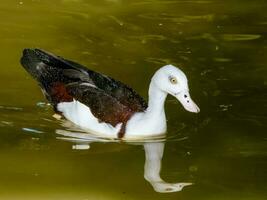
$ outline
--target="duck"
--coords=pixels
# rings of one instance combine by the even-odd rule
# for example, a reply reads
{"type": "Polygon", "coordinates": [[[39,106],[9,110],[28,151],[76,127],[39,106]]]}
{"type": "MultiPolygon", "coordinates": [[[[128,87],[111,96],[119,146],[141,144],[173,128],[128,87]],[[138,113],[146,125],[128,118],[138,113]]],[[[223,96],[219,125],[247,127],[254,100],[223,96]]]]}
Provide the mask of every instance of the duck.
{"type": "Polygon", "coordinates": [[[156,137],[166,134],[167,128],[166,118],[164,106],[167,95],[169,94],[176,98],[187,111],[195,113],[201,112],[199,108],[190,96],[187,77],[182,70],[170,64],[159,68],[152,77],[149,87],[148,94],[148,103],[134,90],[125,84],[108,76],[92,70],[82,65],[40,49],[34,49],[28,48],[23,50],[22,56],[20,62],[24,69],[38,82],[42,92],[50,104],[53,106],[55,113],[70,121],[87,132],[104,137],[121,139],[134,138],[156,137]]]}

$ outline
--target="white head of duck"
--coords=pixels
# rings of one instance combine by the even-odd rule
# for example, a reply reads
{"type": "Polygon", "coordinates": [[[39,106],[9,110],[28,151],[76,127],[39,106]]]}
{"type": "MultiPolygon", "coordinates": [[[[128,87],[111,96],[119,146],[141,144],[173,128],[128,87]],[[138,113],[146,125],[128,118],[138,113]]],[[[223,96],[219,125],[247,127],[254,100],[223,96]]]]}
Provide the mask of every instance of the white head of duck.
{"type": "Polygon", "coordinates": [[[166,65],[157,70],[151,80],[149,88],[149,96],[148,107],[146,111],[142,113],[137,113],[131,118],[127,124],[126,134],[130,135],[135,136],[139,135],[139,137],[143,135],[149,136],[151,135],[155,136],[164,134],[167,129],[165,113],[164,105],[167,95],[169,94],[175,97],[182,105],[187,111],[196,113],[201,112],[199,108],[191,98],[189,92],[188,81],[186,76],[181,70],[176,67],[172,65],[166,65]]]}
{"type": "MultiPolygon", "coordinates": [[[[188,81],[186,75],[179,69],[172,65],[166,65],[159,69],[154,75],[151,81],[149,91],[149,103],[151,102],[151,107],[153,104],[154,98],[158,97],[162,97],[158,99],[158,101],[162,100],[161,98],[164,98],[169,94],[173,96],[178,99],[182,105],[187,111],[197,113],[201,111],[191,98],[189,92],[188,81]],[[157,93],[161,93],[160,95],[157,93]]],[[[150,103],[149,106],[150,108],[150,103]]]]}

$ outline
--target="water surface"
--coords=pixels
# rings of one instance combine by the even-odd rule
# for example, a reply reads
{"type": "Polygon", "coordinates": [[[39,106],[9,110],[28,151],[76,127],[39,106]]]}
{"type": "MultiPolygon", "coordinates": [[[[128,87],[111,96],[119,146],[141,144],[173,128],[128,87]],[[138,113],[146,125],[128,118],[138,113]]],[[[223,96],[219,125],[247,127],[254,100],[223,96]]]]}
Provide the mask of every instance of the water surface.
{"type": "Polygon", "coordinates": [[[199,0],[185,1],[173,0],[161,1],[153,0],[131,1],[116,0],[96,1],[74,0],[2,0],[0,4],[0,42],[1,46],[0,101],[0,156],[1,160],[0,175],[0,199],[7,199],[110,199],[133,199],[234,200],[259,200],[267,198],[267,73],[267,17],[266,10],[267,2],[259,0],[253,1],[233,1],[199,0]],[[84,150],[73,149],[76,142],[58,139],[57,130],[65,130],[61,123],[52,117],[53,113],[51,107],[47,106],[37,84],[24,70],[19,63],[22,50],[30,47],[38,47],[78,62],[98,71],[125,82],[146,98],[149,81],[155,70],[161,66],[170,63],[178,66],[187,74],[193,98],[201,108],[201,114],[187,113],[175,99],[168,97],[166,104],[166,110],[168,121],[168,130],[162,162],[162,178],[168,182],[193,182],[194,186],[188,186],[181,192],[162,194],[156,192],[144,178],[145,153],[142,144],[132,144],[116,142],[95,142],[90,144],[90,149],[84,150]]]}

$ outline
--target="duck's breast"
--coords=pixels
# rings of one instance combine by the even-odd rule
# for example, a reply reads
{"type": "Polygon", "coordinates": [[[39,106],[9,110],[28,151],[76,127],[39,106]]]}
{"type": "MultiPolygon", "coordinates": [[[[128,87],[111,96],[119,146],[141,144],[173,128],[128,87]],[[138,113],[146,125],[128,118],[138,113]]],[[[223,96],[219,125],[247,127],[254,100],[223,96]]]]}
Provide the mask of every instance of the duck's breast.
{"type": "Polygon", "coordinates": [[[123,123],[119,123],[114,127],[108,123],[102,122],[93,115],[90,108],[76,100],[75,100],[71,102],[67,102],[59,103],[57,106],[58,111],[62,113],[66,118],[82,128],[83,128],[87,130],[96,134],[101,134],[104,136],[112,137],[116,137],[121,128],[122,124],[123,123]]]}

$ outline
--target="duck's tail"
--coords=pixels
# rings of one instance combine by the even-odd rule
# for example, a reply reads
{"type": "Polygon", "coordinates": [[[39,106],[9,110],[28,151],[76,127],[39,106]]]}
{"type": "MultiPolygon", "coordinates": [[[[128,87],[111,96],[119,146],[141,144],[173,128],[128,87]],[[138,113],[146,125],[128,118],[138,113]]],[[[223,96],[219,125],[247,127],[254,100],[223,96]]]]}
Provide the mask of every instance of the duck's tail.
{"type": "Polygon", "coordinates": [[[23,55],[20,61],[22,65],[28,73],[30,73],[34,78],[38,80],[39,74],[38,66],[40,66],[42,62],[38,55],[36,50],[34,49],[24,49],[23,51],[23,55]]]}
{"type": "Polygon", "coordinates": [[[55,66],[59,66],[55,63],[55,59],[54,56],[50,54],[39,49],[24,49],[22,58],[21,59],[21,63],[22,65],[25,69],[32,77],[36,79],[43,90],[43,92],[49,90],[52,83],[59,81],[59,77],[60,78],[57,74],[59,73],[60,69],[55,66]]]}
{"type": "Polygon", "coordinates": [[[22,58],[21,59],[21,64],[30,75],[37,80],[42,89],[42,91],[46,97],[51,103],[55,104],[59,102],[58,97],[56,99],[56,95],[62,95],[60,94],[54,94],[56,89],[60,87],[64,89],[66,83],[73,81],[67,77],[62,74],[65,69],[72,69],[73,67],[68,63],[64,60],[59,57],[55,56],[54,55],[39,49],[24,49],[22,58]]]}
{"type": "MultiPolygon", "coordinates": [[[[28,73],[29,73],[36,79],[40,82],[42,77],[46,77],[46,82],[48,81],[49,83],[49,79],[53,78],[57,78],[57,71],[59,71],[68,68],[72,68],[70,64],[69,64],[64,60],[59,57],[52,54],[39,49],[24,49],[23,51],[23,55],[21,59],[21,63],[28,73]]],[[[50,81],[54,81],[56,80],[52,80],[50,81]]]]}
{"type": "Polygon", "coordinates": [[[66,93],[66,86],[71,83],[82,81],[88,82],[92,81],[88,75],[91,71],[80,65],[74,62],[66,60],[60,57],[44,51],[39,49],[24,49],[22,58],[21,59],[21,64],[25,69],[33,78],[37,80],[42,89],[42,91],[48,100],[55,105],[55,104],[64,100],[69,100],[68,96],[66,93]]]}
{"type": "Polygon", "coordinates": [[[92,71],[79,64],[62,58],[58,56],[52,54],[40,49],[24,49],[23,51],[23,55],[21,59],[21,63],[24,68],[36,79],[37,79],[39,82],[41,77],[45,77],[47,82],[48,81],[64,81],[61,79],[64,79],[62,76],[64,75],[71,79],[72,78],[81,78],[79,79],[85,78],[83,74],[89,75],[88,74],[88,73],[92,73],[92,71]],[[72,73],[75,77],[69,77],[72,73]],[[59,79],[61,80],[50,80],[51,78],[55,79],[59,79]]]}
{"type": "Polygon", "coordinates": [[[54,82],[60,81],[59,71],[60,72],[62,68],[62,67],[58,61],[57,60],[55,56],[44,51],[39,49],[24,49],[22,58],[21,59],[21,63],[22,65],[29,74],[38,81],[42,88],[46,90],[50,88],[48,87],[54,82]]]}

